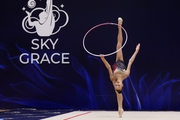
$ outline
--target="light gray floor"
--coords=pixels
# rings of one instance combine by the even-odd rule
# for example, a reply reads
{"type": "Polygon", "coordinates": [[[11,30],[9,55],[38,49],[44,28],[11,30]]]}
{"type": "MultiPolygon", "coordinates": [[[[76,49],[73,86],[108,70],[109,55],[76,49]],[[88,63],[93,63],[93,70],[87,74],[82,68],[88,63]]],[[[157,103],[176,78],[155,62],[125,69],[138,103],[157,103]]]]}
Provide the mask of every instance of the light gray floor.
{"type": "Polygon", "coordinates": [[[167,111],[167,112],[161,111],[149,112],[151,111],[146,112],[136,111],[125,111],[123,114],[122,118],[119,118],[118,113],[119,112],[113,111],[76,111],[65,114],[56,116],[44,119],[42,120],[180,120],[180,112],[167,111]]]}

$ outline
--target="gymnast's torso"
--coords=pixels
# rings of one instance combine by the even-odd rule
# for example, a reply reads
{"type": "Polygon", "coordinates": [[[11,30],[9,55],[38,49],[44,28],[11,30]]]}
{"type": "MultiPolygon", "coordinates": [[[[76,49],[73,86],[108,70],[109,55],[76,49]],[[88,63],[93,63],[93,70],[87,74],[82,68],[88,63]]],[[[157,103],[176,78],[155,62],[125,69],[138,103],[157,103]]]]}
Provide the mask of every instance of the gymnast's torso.
{"type": "Polygon", "coordinates": [[[127,78],[128,75],[126,71],[126,67],[123,61],[119,60],[115,62],[112,66],[112,70],[113,74],[112,73],[113,78],[112,76],[113,80],[112,81],[122,80],[120,81],[122,81],[127,78]]]}

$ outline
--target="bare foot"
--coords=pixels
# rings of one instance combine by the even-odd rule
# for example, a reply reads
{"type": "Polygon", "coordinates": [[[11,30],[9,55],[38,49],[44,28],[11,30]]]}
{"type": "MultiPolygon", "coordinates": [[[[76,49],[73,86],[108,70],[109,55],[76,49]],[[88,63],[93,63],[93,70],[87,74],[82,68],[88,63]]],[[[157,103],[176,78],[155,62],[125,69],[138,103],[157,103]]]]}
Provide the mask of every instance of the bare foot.
{"type": "Polygon", "coordinates": [[[124,111],[123,109],[119,109],[118,111],[120,119],[121,117],[122,119],[122,115],[124,111]]]}
{"type": "Polygon", "coordinates": [[[118,19],[118,24],[121,25],[122,25],[123,20],[120,16],[118,19]]]}

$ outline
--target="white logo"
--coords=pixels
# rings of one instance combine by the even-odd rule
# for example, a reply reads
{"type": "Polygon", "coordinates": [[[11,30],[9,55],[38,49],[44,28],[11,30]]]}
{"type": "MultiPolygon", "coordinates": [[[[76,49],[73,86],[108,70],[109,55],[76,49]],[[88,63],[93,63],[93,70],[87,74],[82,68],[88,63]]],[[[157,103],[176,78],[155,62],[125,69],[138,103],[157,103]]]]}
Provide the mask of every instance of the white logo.
{"type": "MultiPolygon", "coordinates": [[[[66,26],[69,20],[69,16],[68,15],[64,10],[60,10],[57,6],[53,5],[52,0],[47,0],[46,3],[46,8],[41,8],[39,7],[35,8],[36,6],[36,1],[34,0],[29,0],[27,4],[28,8],[32,9],[32,11],[30,12],[27,11],[25,7],[22,8],[24,12],[25,11],[27,15],[23,20],[22,23],[23,30],[24,29],[27,33],[32,34],[36,33],[40,36],[50,36],[55,34],[59,32],[61,29],[62,28],[66,26]],[[59,21],[60,17],[60,13],[64,13],[66,18],[65,23],[57,28],[57,30],[55,30],[55,23],[59,21]],[[32,16],[37,13],[39,13],[39,15],[38,17],[32,16]]],[[[64,6],[65,5],[61,5],[62,9],[64,6]]]]}

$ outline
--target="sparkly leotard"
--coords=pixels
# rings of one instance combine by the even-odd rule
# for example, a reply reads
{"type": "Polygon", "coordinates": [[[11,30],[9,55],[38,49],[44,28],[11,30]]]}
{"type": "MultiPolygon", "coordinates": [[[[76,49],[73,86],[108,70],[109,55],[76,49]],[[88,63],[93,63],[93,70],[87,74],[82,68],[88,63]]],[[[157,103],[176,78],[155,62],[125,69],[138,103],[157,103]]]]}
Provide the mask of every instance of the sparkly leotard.
{"type": "Polygon", "coordinates": [[[126,70],[126,67],[123,61],[119,60],[112,65],[113,72],[117,69],[123,71],[125,68],[126,70]]]}

